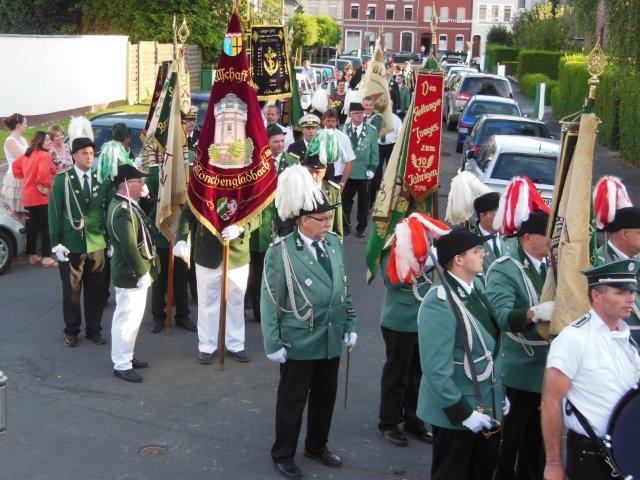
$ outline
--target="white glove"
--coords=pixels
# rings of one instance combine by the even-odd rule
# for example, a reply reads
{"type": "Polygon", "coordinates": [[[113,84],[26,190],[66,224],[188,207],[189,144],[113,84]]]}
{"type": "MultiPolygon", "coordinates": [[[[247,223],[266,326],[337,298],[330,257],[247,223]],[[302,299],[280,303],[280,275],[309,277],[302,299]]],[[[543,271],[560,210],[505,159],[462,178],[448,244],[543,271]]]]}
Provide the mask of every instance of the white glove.
{"type": "Polygon", "coordinates": [[[477,433],[484,429],[490,429],[492,426],[491,418],[487,415],[481,413],[477,411],[473,411],[471,415],[461,423],[470,430],[475,433],[477,433]]]}
{"type": "Polygon", "coordinates": [[[243,227],[240,227],[236,225],[230,225],[222,230],[221,234],[224,240],[229,241],[230,241],[238,237],[243,233],[244,229],[243,227]]]}
{"type": "Polygon", "coordinates": [[[503,408],[503,416],[507,416],[509,414],[510,410],[510,402],[508,398],[508,397],[505,396],[503,408]]]}
{"type": "Polygon", "coordinates": [[[151,274],[147,273],[138,279],[137,286],[139,288],[147,288],[152,285],[152,280],[150,275],[151,274]]]}
{"type": "Polygon", "coordinates": [[[58,244],[51,250],[56,256],[58,260],[59,261],[63,262],[67,262],[68,260],[68,255],[70,252],[64,245],[60,244],[58,244]]]}
{"type": "Polygon", "coordinates": [[[533,312],[533,318],[532,320],[535,324],[539,321],[551,321],[553,314],[555,305],[555,301],[549,301],[536,305],[532,306],[531,309],[533,312]]]}
{"type": "Polygon", "coordinates": [[[366,170],[366,177],[369,181],[370,180],[374,177],[375,173],[374,172],[370,170],[366,170]]]}
{"type": "Polygon", "coordinates": [[[114,249],[113,245],[109,245],[109,246],[106,253],[107,257],[110,258],[112,257],[114,253],[114,249]]]}
{"type": "Polygon", "coordinates": [[[147,185],[143,183],[141,190],[141,197],[148,197],[149,195],[149,190],[147,185]]]}
{"type": "Polygon", "coordinates": [[[180,240],[175,244],[173,249],[173,253],[175,257],[184,258],[189,254],[189,249],[186,241],[182,240],[180,240]]]}
{"type": "Polygon", "coordinates": [[[350,352],[353,349],[356,344],[357,340],[357,333],[353,332],[348,332],[343,335],[343,340],[345,347],[347,347],[350,352]]]}
{"type": "Polygon", "coordinates": [[[281,364],[286,362],[287,356],[287,350],[283,347],[277,351],[273,353],[269,354],[266,355],[268,359],[276,363],[280,363],[281,364]]]}

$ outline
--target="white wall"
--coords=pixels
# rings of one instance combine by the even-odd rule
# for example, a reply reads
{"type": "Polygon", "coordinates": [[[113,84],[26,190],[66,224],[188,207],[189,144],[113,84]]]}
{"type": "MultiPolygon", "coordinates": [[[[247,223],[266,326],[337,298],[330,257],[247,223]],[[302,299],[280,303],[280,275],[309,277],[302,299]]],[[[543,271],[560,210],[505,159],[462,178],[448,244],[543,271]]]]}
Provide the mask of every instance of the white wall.
{"type": "Polygon", "coordinates": [[[128,36],[40,36],[0,35],[0,49],[3,67],[0,76],[0,118],[16,112],[26,115],[40,115],[126,99],[128,36]]]}

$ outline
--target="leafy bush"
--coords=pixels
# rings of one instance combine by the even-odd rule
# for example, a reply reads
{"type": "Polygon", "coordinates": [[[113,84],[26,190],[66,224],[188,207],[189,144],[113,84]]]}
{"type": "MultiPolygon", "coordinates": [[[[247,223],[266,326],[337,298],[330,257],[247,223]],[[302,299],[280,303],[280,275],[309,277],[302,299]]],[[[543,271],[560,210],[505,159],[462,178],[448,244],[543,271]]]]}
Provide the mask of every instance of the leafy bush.
{"type": "Polygon", "coordinates": [[[597,89],[595,110],[597,115],[602,120],[599,128],[598,139],[601,144],[614,148],[619,148],[619,120],[620,98],[620,83],[625,79],[620,76],[624,73],[614,64],[608,65],[600,79],[600,83],[597,89]]]}
{"type": "Polygon", "coordinates": [[[526,74],[539,73],[545,74],[551,79],[558,80],[558,69],[559,61],[565,54],[565,52],[560,52],[533,50],[521,50],[518,56],[518,69],[517,73],[519,78],[526,74]]]}
{"type": "Polygon", "coordinates": [[[499,63],[517,61],[519,50],[518,48],[503,46],[501,45],[487,44],[485,54],[485,62],[484,69],[491,73],[497,73],[497,64],[499,63]]]}
{"type": "MultiPolygon", "coordinates": [[[[619,102],[618,120],[619,132],[619,149],[622,154],[636,165],[640,165],[640,135],[638,135],[638,125],[640,122],[640,103],[638,99],[638,91],[640,91],[640,76],[637,72],[637,67],[632,64],[627,64],[620,67],[620,74],[616,76],[619,82],[618,86],[619,102]]],[[[597,91],[600,92],[600,86],[597,91]]]]}
{"type": "Polygon", "coordinates": [[[559,65],[559,77],[556,89],[558,93],[551,96],[552,105],[554,114],[559,117],[563,117],[572,113],[580,111],[588,92],[588,86],[587,82],[589,77],[586,67],[586,55],[572,54],[561,58],[559,65]]]}
{"type": "Polygon", "coordinates": [[[525,74],[519,77],[519,85],[522,92],[530,98],[535,98],[536,90],[536,86],[541,83],[545,83],[546,87],[545,104],[550,105],[550,98],[552,93],[556,88],[558,84],[557,80],[550,79],[547,75],[539,73],[532,74],[525,74]]]}
{"type": "Polygon", "coordinates": [[[498,25],[492,27],[488,32],[486,40],[487,44],[495,44],[509,46],[513,45],[513,35],[508,29],[503,26],[498,25]]]}
{"type": "Polygon", "coordinates": [[[521,48],[548,50],[562,50],[565,46],[569,31],[570,16],[564,7],[554,7],[551,2],[535,4],[531,9],[523,12],[515,17],[512,24],[513,31],[514,45],[521,48]]]}

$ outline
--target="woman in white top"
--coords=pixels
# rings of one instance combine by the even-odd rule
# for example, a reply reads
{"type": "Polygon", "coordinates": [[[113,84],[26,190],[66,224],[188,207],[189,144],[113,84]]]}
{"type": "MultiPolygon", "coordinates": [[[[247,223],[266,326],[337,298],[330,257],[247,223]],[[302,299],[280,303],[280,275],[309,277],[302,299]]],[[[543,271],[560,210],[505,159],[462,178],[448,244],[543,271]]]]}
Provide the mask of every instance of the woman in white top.
{"type": "Polygon", "coordinates": [[[28,143],[23,135],[28,127],[26,117],[17,113],[15,113],[4,119],[4,124],[11,132],[4,143],[4,153],[8,163],[8,168],[5,174],[4,182],[1,190],[2,197],[9,206],[19,217],[23,222],[27,210],[23,207],[21,192],[21,180],[14,178],[11,166],[14,160],[24,154],[28,147],[28,143]]]}
{"type": "Polygon", "coordinates": [[[70,149],[68,144],[64,143],[65,133],[63,127],[57,123],[48,128],[47,132],[52,142],[52,147],[49,152],[51,155],[58,174],[59,173],[64,172],[71,168],[74,164],[70,149]]]}

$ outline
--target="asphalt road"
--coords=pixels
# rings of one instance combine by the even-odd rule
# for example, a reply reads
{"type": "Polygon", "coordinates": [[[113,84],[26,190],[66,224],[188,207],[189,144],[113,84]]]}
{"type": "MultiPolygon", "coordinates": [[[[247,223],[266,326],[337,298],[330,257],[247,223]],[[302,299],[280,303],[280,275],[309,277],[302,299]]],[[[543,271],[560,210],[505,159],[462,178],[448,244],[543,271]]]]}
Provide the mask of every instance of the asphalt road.
{"type": "MultiPolygon", "coordinates": [[[[149,333],[150,317],[146,316],[137,342],[136,355],[150,362],[150,367],[142,371],[144,384],[131,384],[112,378],[109,348],[84,341],[74,350],[63,346],[60,283],[57,270],[30,266],[22,259],[0,281],[0,368],[8,375],[9,428],[0,443],[0,477],[7,480],[46,480],[125,479],[146,480],[183,479],[265,479],[278,478],[271,468],[269,451],[274,437],[274,411],[278,369],[263,354],[259,325],[248,319],[246,348],[253,361],[245,365],[228,360],[226,370],[221,373],[215,365],[205,366],[196,363],[197,335],[179,329],[171,335],[149,333]],[[146,446],[164,446],[163,456],[144,456],[139,452],[146,446]]],[[[414,440],[404,449],[385,444],[377,430],[380,374],[385,353],[379,327],[379,314],[384,291],[379,280],[368,286],[365,281],[364,250],[365,240],[352,237],[346,239],[346,260],[359,320],[359,343],[352,353],[348,408],[343,408],[345,357],[342,362],[339,395],[333,418],[329,447],[344,457],[345,467],[336,471],[319,465],[298,454],[297,461],[307,478],[363,480],[380,479],[428,479],[432,447],[414,440]]],[[[640,172],[604,149],[598,148],[597,174],[605,172],[622,176],[633,198],[639,198],[640,172]]],[[[455,153],[455,133],[445,132],[441,171],[440,213],[443,217],[449,182],[460,164],[460,155],[455,153]]],[[[109,333],[113,308],[111,304],[104,313],[103,328],[109,333]]],[[[527,112],[532,110],[530,101],[518,96],[527,112]]],[[[558,133],[557,122],[550,125],[558,133]]]]}

